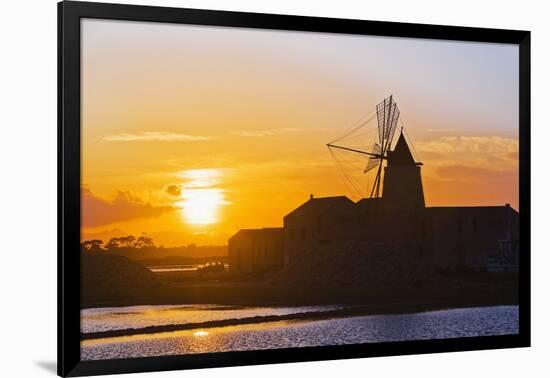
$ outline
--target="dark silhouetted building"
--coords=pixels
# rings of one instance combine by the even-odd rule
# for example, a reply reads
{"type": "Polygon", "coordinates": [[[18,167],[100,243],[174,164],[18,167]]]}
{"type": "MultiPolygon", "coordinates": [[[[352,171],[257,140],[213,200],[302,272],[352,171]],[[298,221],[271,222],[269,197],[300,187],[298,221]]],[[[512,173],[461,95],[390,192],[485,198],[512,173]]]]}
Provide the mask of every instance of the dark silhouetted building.
{"type": "Polygon", "coordinates": [[[347,197],[343,196],[318,198],[311,196],[309,200],[288,214],[283,218],[284,228],[284,241],[285,263],[289,263],[295,255],[306,248],[309,249],[320,245],[333,243],[338,241],[353,240],[357,237],[361,221],[361,215],[355,203],[347,197]]]}
{"type": "Polygon", "coordinates": [[[425,207],[425,202],[420,170],[421,163],[416,163],[403,134],[401,133],[394,149],[388,153],[387,165],[384,169],[383,199],[385,208],[397,210],[402,210],[421,209],[425,207]]]}
{"type": "Polygon", "coordinates": [[[481,270],[501,271],[506,270],[516,270],[519,258],[519,213],[508,205],[503,206],[453,207],[430,207],[426,209],[430,225],[429,252],[436,267],[445,270],[454,270],[466,268],[481,270]]]}
{"type": "Polygon", "coordinates": [[[519,213],[507,204],[503,206],[441,207],[426,207],[421,176],[421,163],[415,161],[402,132],[394,149],[388,153],[383,182],[382,198],[363,198],[356,203],[344,196],[316,198],[311,195],[307,201],[284,217],[284,228],[248,230],[241,230],[229,240],[229,251],[230,269],[238,271],[263,271],[279,267],[283,264],[291,264],[294,257],[301,253],[332,243],[355,241],[390,244],[405,247],[419,259],[424,259],[438,269],[453,271],[468,269],[484,271],[500,271],[517,270],[519,258],[519,213]]]}
{"type": "Polygon", "coordinates": [[[284,251],[283,250],[283,228],[264,228],[260,229],[246,229],[240,230],[228,240],[228,250],[229,268],[231,271],[245,273],[262,272],[279,269],[283,266],[284,251]]]}

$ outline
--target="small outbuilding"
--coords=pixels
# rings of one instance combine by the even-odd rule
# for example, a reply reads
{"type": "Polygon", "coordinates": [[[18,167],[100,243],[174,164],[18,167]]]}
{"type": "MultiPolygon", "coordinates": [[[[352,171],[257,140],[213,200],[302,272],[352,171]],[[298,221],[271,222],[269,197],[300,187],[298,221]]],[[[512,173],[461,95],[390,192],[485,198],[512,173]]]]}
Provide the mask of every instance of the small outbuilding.
{"type": "Polygon", "coordinates": [[[271,271],[279,269],[283,266],[283,256],[284,250],[283,246],[284,240],[283,228],[262,228],[260,229],[244,229],[240,230],[228,240],[228,246],[229,269],[231,272],[244,273],[251,273],[271,271]]]}

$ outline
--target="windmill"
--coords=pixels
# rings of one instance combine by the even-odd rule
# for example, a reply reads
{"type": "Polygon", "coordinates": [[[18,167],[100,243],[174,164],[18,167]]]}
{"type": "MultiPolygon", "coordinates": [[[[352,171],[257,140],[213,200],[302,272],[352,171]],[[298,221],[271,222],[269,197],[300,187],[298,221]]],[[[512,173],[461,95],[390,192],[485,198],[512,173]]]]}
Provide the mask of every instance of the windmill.
{"type": "Polygon", "coordinates": [[[383,161],[387,160],[395,133],[400,113],[392,94],[377,105],[375,113],[346,133],[342,136],[326,145],[334,156],[333,149],[347,151],[368,156],[367,163],[363,170],[365,174],[370,172],[376,170],[376,173],[370,194],[370,198],[379,198],[381,181],[383,161]],[[374,115],[376,116],[378,137],[372,146],[366,149],[343,145],[344,139],[356,135],[357,131],[361,129],[374,119],[374,115]]]}

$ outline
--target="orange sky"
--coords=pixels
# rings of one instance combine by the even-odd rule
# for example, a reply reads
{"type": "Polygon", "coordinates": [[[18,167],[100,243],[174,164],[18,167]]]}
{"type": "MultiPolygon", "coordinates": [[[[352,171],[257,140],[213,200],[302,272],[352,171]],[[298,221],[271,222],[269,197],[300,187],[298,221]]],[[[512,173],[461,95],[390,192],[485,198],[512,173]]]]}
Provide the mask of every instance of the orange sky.
{"type": "MultiPolygon", "coordinates": [[[[222,244],[239,228],[281,226],[283,216],[308,199],[310,192],[316,196],[347,195],[354,199],[367,192],[368,178],[347,166],[359,190],[350,190],[325,145],[340,135],[390,93],[395,94],[405,126],[413,142],[417,158],[424,163],[422,173],[427,205],[501,205],[508,202],[518,209],[518,170],[517,47],[505,45],[238,29],[161,24],[84,20],[82,26],[82,136],[83,238],[149,233],[159,245],[222,244]]],[[[366,144],[374,140],[374,122],[364,136],[366,144]]]]}

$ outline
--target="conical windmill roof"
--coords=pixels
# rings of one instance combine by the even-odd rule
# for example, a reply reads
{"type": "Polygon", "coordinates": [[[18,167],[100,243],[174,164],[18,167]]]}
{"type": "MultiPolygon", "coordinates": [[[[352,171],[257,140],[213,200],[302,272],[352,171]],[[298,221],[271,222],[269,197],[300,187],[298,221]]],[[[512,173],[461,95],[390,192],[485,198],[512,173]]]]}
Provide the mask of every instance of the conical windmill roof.
{"type": "Polygon", "coordinates": [[[388,160],[388,165],[397,166],[416,166],[415,161],[402,131],[394,149],[391,153],[388,160]]]}

